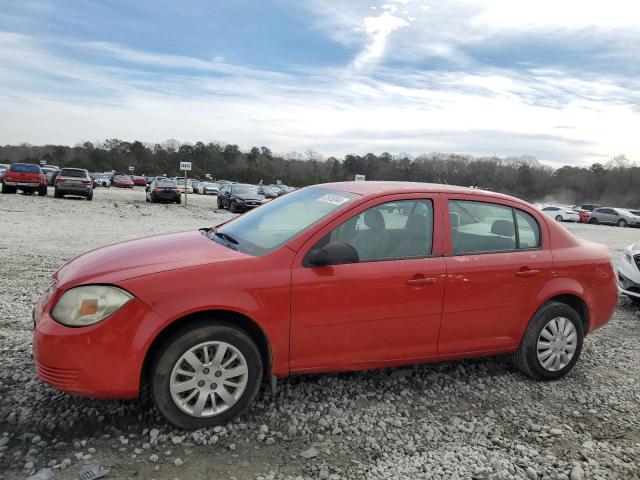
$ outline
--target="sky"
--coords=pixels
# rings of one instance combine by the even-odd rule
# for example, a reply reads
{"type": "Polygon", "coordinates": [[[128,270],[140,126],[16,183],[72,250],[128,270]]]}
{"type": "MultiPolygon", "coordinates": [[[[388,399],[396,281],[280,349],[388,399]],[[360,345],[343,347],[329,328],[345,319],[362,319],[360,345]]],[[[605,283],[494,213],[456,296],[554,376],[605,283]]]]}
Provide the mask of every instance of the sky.
{"type": "Polygon", "coordinates": [[[473,155],[534,156],[550,166],[587,165],[621,154],[640,161],[640,5],[637,1],[531,0],[379,0],[232,0],[137,1],[117,0],[0,0],[0,144],[67,144],[115,138],[155,143],[167,140],[236,143],[243,149],[264,145],[279,153],[313,150],[326,156],[353,153],[404,153],[453,152],[473,155]]]}

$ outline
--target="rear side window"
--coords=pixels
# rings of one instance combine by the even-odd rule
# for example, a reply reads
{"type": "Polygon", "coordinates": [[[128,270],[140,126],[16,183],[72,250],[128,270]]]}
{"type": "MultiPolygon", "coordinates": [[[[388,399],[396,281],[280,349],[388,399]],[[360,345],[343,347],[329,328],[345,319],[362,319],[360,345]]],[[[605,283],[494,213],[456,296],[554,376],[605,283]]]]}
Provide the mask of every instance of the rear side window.
{"type": "Polygon", "coordinates": [[[41,169],[38,165],[30,164],[13,164],[10,166],[10,170],[14,172],[21,173],[41,173],[41,169]]]}
{"type": "Polygon", "coordinates": [[[485,202],[450,200],[449,205],[453,246],[453,254],[485,253],[516,250],[521,249],[536,248],[540,246],[540,230],[537,221],[527,213],[507,206],[485,202]]]}
{"type": "Polygon", "coordinates": [[[59,175],[64,177],[81,178],[85,178],[89,177],[87,172],[82,170],[68,169],[62,169],[60,174],[59,175]]]}

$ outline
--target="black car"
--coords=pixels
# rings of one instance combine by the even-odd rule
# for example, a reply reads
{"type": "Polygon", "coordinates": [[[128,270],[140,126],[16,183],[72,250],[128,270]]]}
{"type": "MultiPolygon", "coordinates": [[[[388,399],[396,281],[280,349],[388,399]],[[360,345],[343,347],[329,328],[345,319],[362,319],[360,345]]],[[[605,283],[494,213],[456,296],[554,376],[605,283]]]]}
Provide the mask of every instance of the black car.
{"type": "Polygon", "coordinates": [[[240,213],[261,205],[263,201],[263,197],[258,193],[258,189],[255,185],[243,184],[223,184],[220,188],[217,199],[218,208],[224,208],[229,210],[233,213],[240,213]]]}
{"type": "Polygon", "coordinates": [[[54,198],[61,198],[67,195],[84,197],[88,200],[92,200],[93,194],[93,180],[90,178],[89,173],[86,169],[72,168],[64,168],[55,173],[54,184],[54,198]]]}
{"type": "Polygon", "coordinates": [[[181,203],[181,192],[175,180],[163,178],[155,178],[146,188],[146,201],[152,203],[162,202],[181,203]]]}

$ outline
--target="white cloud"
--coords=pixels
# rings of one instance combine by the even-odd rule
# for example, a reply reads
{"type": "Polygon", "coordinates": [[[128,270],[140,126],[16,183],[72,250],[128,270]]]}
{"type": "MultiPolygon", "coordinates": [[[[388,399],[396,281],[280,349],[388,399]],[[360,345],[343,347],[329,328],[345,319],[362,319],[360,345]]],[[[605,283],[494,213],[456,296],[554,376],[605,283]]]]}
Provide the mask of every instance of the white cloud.
{"type": "Polygon", "coordinates": [[[365,31],[369,38],[369,43],[362,52],[358,55],[354,61],[354,67],[359,70],[379,60],[384,54],[387,43],[388,36],[395,30],[410,25],[407,21],[402,18],[393,15],[386,10],[382,15],[375,17],[366,17],[363,21],[365,31]]]}

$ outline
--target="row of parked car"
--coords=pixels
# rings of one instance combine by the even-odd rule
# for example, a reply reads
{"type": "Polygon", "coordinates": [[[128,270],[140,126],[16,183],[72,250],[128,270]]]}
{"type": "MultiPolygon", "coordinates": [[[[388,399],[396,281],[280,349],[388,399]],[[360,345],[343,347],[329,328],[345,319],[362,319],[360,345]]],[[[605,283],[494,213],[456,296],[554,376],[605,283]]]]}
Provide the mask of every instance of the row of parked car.
{"type": "Polygon", "coordinates": [[[584,223],[613,225],[621,227],[640,227],[640,209],[630,209],[614,207],[608,207],[594,204],[560,205],[540,204],[536,205],[547,215],[560,222],[577,222],[584,223]]]}

